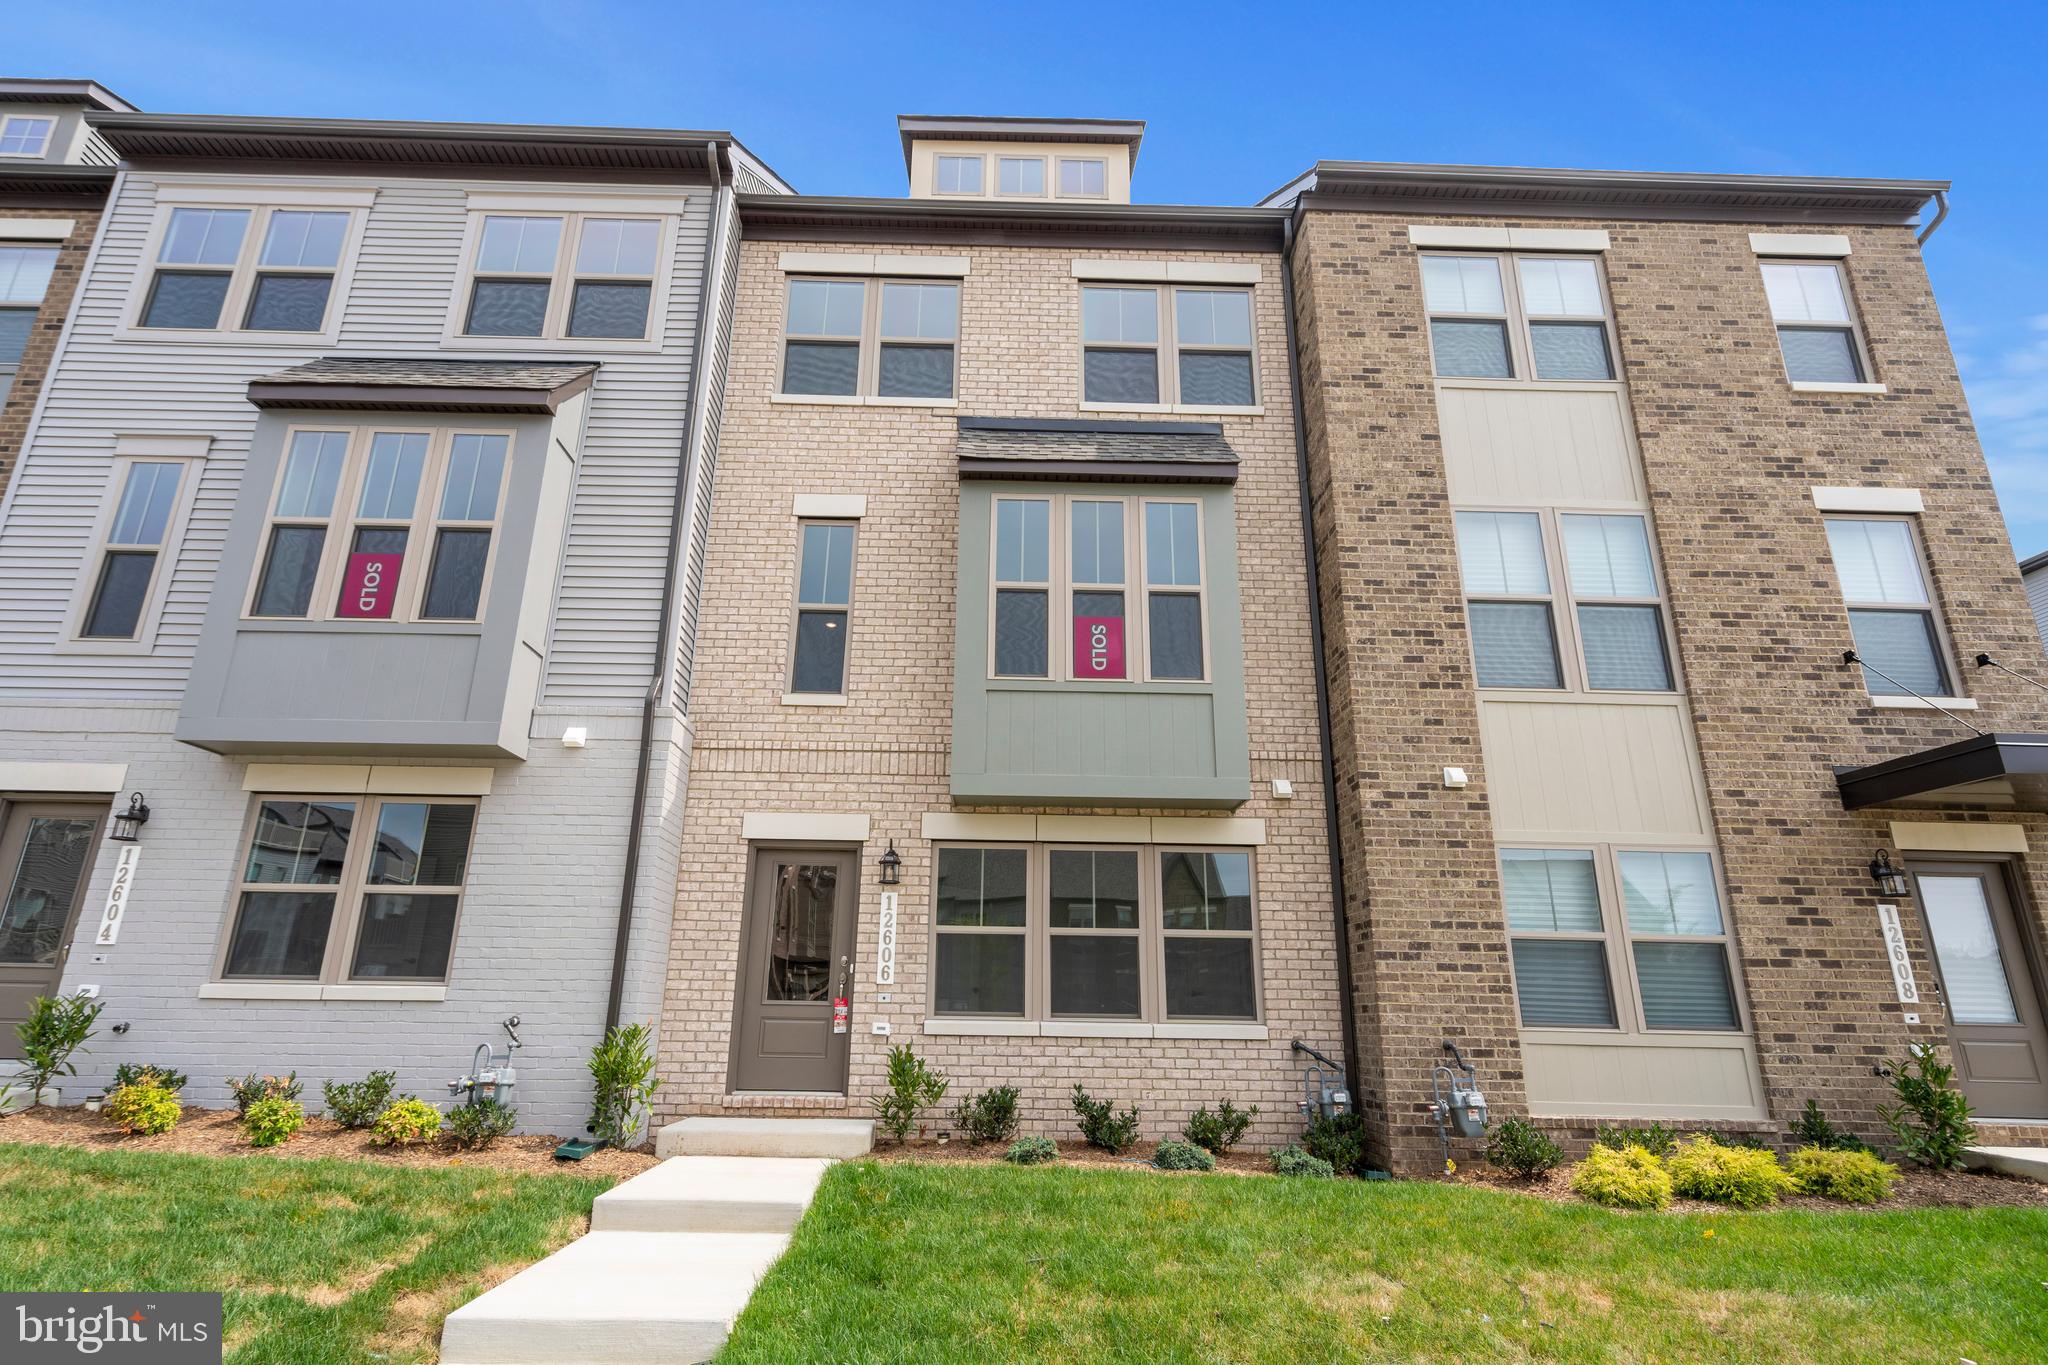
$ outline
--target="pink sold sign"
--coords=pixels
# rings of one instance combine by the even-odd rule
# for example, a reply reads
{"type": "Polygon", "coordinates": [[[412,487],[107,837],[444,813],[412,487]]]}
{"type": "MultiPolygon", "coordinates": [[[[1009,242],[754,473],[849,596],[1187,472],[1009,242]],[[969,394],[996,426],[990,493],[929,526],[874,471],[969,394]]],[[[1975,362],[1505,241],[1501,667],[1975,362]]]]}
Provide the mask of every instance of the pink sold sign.
{"type": "Polygon", "coordinates": [[[1124,622],[1121,617],[1077,616],[1073,619],[1074,635],[1074,668],[1077,678],[1125,678],[1124,622]]]}
{"type": "Polygon", "coordinates": [[[403,554],[351,553],[347,560],[338,611],[341,617],[364,619],[389,619],[393,613],[396,589],[403,558],[403,554]]]}

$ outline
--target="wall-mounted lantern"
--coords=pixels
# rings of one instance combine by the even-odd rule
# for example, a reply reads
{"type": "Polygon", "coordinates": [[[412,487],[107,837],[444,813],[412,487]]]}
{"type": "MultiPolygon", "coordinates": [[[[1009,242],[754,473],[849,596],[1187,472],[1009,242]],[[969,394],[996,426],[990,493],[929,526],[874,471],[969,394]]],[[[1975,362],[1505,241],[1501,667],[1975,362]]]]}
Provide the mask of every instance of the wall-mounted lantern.
{"type": "Polygon", "coordinates": [[[148,821],[151,813],[140,792],[131,793],[130,803],[126,810],[113,815],[109,837],[111,840],[132,843],[137,841],[140,827],[148,821]]]}
{"type": "Polygon", "coordinates": [[[1883,895],[1894,897],[1905,897],[1911,894],[1909,879],[1904,871],[1894,866],[1887,850],[1880,848],[1869,865],[1869,873],[1883,895]]]}
{"type": "Polygon", "coordinates": [[[900,881],[900,868],[902,860],[891,840],[887,850],[879,860],[880,870],[879,884],[887,886],[897,885],[900,881]]]}

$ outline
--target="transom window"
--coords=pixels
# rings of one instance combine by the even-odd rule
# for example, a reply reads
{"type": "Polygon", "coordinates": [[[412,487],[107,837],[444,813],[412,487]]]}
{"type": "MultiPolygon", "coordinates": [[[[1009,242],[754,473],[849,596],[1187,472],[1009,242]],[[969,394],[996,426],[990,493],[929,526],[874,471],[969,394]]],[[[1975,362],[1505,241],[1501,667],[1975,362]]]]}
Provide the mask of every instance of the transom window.
{"type": "Polygon", "coordinates": [[[1826,532],[1848,613],[1856,652],[1863,659],[1866,687],[1872,696],[1955,696],[1947,649],[1911,520],[1898,517],[1831,517],[1826,518],[1826,532]]]}
{"type": "Polygon", "coordinates": [[[480,215],[463,306],[461,333],[471,337],[604,339],[638,341],[648,339],[653,318],[652,302],[661,260],[665,218],[575,214],[488,214],[480,215]]]}
{"type": "Polygon", "coordinates": [[[999,495],[992,501],[990,676],[1076,681],[1203,681],[1207,676],[1207,609],[1201,503],[1195,500],[1072,493],[1042,497],[999,495]]]}
{"type": "Polygon", "coordinates": [[[187,471],[187,461],[134,459],[117,468],[115,501],[91,574],[92,586],[77,633],[84,640],[123,641],[138,638],[159,585],[159,577],[181,498],[181,487],[187,471]]]}
{"type": "Polygon", "coordinates": [[[1100,159],[1088,158],[1058,158],[1059,193],[1061,197],[1101,198],[1106,195],[1106,162],[1100,159]]]}
{"type": "Polygon", "coordinates": [[[1260,1001],[1252,856],[1250,851],[1133,846],[1005,845],[937,848],[935,888],[934,1014],[997,1018],[1139,1022],[1256,1020],[1260,1001]]]}
{"type": "Polygon", "coordinates": [[[41,158],[46,154],[57,122],[56,118],[19,115],[11,115],[0,121],[0,156],[41,158]]]}
{"type": "Polygon", "coordinates": [[[362,427],[291,431],[268,515],[246,615],[260,618],[473,621],[479,616],[489,575],[512,441],[508,432],[362,427]]]}
{"type": "Polygon", "coordinates": [[[979,195],[983,193],[984,158],[979,155],[939,155],[935,158],[934,177],[934,188],[937,193],[946,194],[979,195]]]}
{"type": "Polygon", "coordinates": [[[1604,288],[1597,259],[1560,256],[1424,254],[1421,263],[1436,375],[1443,377],[1608,381],[1615,377],[1604,288]]]}
{"type": "Polygon", "coordinates": [[[1582,848],[1501,848],[1499,856],[1521,1022],[1529,1027],[1648,1031],[1735,1031],[1743,1027],[1729,960],[1729,941],[1713,856],[1706,851],[1623,849],[1602,845],[1582,848]]]}
{"type": "Polygon", "coordinates": [[[0,405],[5,405],[54,271],[58,255],[57,247],[0,244],[0,405]]]}
{"type": "Polygon", "coordinates": [[[1675,689],[1662,602],[1645,517],[1635,514],[1510,511],[1458,511],[1455,518],[1478,686],[1490,688],[1663,692],[1675,689]],[[1560,553],[1567,571],[1562,603],[1550,567],[1560,553]]]}
{"type": "Polygon", "coordinates": [[[447,975],[478,809],[474,800],[416,797],[265,796],[259,798],[239,874],[231,922],[219,965],[222,979],[275,981],[444,982],[447,975]]]}
{"type": "Polygon", "coordinates": [[[1041,157],[998,157],[997,193],[1003,196],[1032,197],[1044,197],[1046,193],[1046,170],[1045,159],[1041,157]]]}
{"type": "Polygon", "coordinates": [[[792,278],[787,285],[782,393],[786,395],[868,396],[911,401],[953,398],[961,287],[956,283],[907,280],[792,278]]]}
{"type": "Polygon", "coordinates": [[[141,329],[316,334],[328,329],[334,286],[352,221],[347,210],[239,207],[172,207],[156,241],[152,275],[136,322],[141,329]]]}
{"type": "Polygon", "coordinates": [[[1082,398],[1088,404],[1123,406],[1251,407],[1257,405],[1250,290],[1169,288],[1137,285],[1089,285],[1082,288],[1082,398]]]}
{"type": "Polygon", "coordinates": [[[1796,382],[1856,384],[1866,382],[1869,371],[1841,265],[1836,261],[1768,261],[1760,263],[1788,378],[1796,382]]]}
{"type": "Polygon", "coordinates": [[[807,521],[800,523],[798,575],[793,631],[790,688],[792,694],[836,696],[845,694],[856,525],[850,522],[807,521]]]}

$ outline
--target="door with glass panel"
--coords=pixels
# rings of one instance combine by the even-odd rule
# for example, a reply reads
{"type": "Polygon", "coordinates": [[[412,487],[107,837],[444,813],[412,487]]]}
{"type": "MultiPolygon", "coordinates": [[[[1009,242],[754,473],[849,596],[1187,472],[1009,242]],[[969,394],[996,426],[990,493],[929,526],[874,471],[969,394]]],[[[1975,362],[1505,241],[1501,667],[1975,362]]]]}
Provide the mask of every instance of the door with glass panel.
{"type": "Polygon", "coordinates": [[[2043,1002],[2032,946],[2017,913],[2003,863],[1916,861],[1910,869],[1938,971],[1959,1085],[1979,1118],[2048,1119],[2048,1027],[2044,1027],[2043,1002]]]}
{"type": "Polygon", "coordinates": [[[26,802],[12,805],[0,830],[0,1056],[13,1056],[15,1026],[26,1017],[31,1000],[55,992],[66,960],[98,839],[104,808],[90,805],[26,802]]]}
{"type": "Polygon", "coordinates": [[[845,1093],[850,1033],[834,1029],[835,1000],[850,999],[858,891],[855,855],[850,851],[764,848],[756,851],[744,929],[736,1008],[731,1083],[733,1091],[845,1093]]]}

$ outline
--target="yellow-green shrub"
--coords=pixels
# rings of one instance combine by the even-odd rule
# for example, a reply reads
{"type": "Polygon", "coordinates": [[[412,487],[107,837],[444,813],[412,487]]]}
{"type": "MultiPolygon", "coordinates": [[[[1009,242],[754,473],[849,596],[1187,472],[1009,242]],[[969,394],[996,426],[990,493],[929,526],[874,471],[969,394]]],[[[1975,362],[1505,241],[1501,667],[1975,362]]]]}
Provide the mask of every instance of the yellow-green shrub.
{"type": "Polygon", "coordinates": [[[104,1108],[107,1117],[128,1132],[151,1135],[169,1132],[178,1124],[182,1113],[182,1105],[176,1091],[153,1080],[143,1080],[120,1086],[108,1094],[104,1108]]]}
{"type": "Polygon", "coordinates": [[[1683,1140],[1666,1161],[1675,1193],[1681,1196],[1748,1209],[1771,1204],[1792,1187],[1791,1178],[1772,1152],[1755,1148],[1726,1146],[1703,1134],[1683,1140]]]}
{"type": "Polygon", "coordinates": [[[1661,1209],[1667,1207],[1672,1197],[1673,1183],[1661,1160],[1640,1146],[1632,1145],[1619,1149],[1596,1145],[1571,1171],[1570,1182],[1573,1191],[1594,1202],[1615,1207],[1642,1209],[1661,1209]]]}
{"type": "Polygon", "coordinates": [[[252,1146],[269,1147],[281,1144],[300,1130],[304,1122],[303,1108],[297,1100],[276,1095],[253,1101],[242,1114],[240,1123],[252,1146]]]}
{"type": "Polygon", "coordinates": [[[1807,1145],[1793,1154],[1790,1165],[1790,1176],[1795,1187],[1800,1193],[1858,1203],[1875,1203],[1889,1196],[1899,1177],[1899,1169],[1868,1151],[1836,1150],[1807,1145]]]}
{"type": "Polygon", "coordinates": [[[393,1102],[382,1111],[372,1125],[374,1140],[385,1145],[404,1144],[432,1139],[442,1130],[442,1114],[432,1106],[414,1097],[406,1096],[393,1102]]]}

